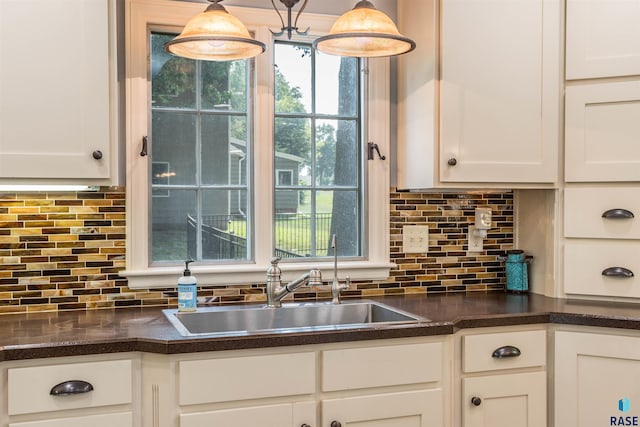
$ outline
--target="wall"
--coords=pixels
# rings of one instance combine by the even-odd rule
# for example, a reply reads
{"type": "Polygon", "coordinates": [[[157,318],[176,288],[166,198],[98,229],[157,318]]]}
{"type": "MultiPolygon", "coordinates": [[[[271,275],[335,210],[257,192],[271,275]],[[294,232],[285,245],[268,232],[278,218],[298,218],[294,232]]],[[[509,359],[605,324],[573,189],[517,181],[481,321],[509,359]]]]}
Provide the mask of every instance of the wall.
{"type": "MultiPolygon", "coordinates": [[[[63,193],[0,193],[0,314],[6,313],[150,306],[174,306],[176,302],[175,289],[144,291],[131,291],[126,280],[116,273],[125,267],[125,195],[123,187],[106,187],[97,192],[63,193]]],[[[389,294],[430,293],[504,290],[505,280],[504,266],[496,257],[513,246],[513,196],[511,192],[421,193],[396,192],[392,188],[390,208],[391,258],[398,266],[386,281],[353,283],[351,289],[344,294],[348,297],[364,297],[389,294]],[[464,249],[468,224],[473,222],[475,206],[491,207],[494,217],[494,226],[484,244],[485,251],[479,254],[468,255],[464,249]],[[428,224],[430,229],[430,247],[427,255],[403,254],[401,228],[411,224],[428,224]]],[[[209,287],[200,291],[201,301],[217,304],[266,301],[263,284],[209,287]]],[[[295,294],[295,300],[329,299],[331,291],[326,287],[306,289],[295,294]]]]}

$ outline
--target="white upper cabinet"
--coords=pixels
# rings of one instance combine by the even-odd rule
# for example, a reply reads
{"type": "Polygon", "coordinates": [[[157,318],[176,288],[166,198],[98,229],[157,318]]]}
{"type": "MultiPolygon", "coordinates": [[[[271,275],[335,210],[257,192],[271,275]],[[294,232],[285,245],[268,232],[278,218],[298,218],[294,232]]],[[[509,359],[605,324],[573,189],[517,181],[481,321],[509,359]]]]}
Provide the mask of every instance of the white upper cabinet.
{"type": "Polygon", "coordinates": [[[640,79],[632,81],[583,83],[575,85],[571,85],[566,88],[565,149],[565,177],[568,182],[640,181],[640,79]]]}
{"type": "Polygon", "coordinates": [[[399,5],[399,20],[401,31],[417,40],[417,50],[399,58],[398,188],[458,187],[485,184],[492,186],[551,186],[558,182],[558,159],[560,135],[562,64],[562,2],[558,0],[457,0],[413,2],[400,0],[399,5]]]}
{"type": "Polygon", "coordinates": [[[448,0],[441,3],[441,107],[440,128],[441,147],[440,164],[440,179],[444,182],[488,182],[551,183],[556,181],[559,133],[560,79],[560,2],[541,0],[448,0]]]}
{"type": "Polygon", "coordinates": [[[567,0],[566,35],[566,76],[567,80],[619,76],[640,75],[640,0],[567,0]]]}
{"type": "Polygon", "coordinates": [[[117,116],[114,100],[115,72],[114,33],[109,31],[115,20],[115,4],[109,0],[1,0],[0,5],[0,180],[15,182],[28,179],[45,180],[71,180],[75,183],[107,183],[114,167],[112,145],[117,135],[114,122],[117,116]]]}

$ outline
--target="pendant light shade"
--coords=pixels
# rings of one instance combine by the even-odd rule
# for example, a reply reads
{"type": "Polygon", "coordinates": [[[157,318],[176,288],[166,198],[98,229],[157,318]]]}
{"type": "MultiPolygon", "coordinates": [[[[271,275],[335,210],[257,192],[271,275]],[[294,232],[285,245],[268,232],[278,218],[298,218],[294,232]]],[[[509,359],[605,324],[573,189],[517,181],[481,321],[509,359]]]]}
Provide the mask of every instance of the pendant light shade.
{"type": "Polygon", "coordinates": [[[165,49],[175,55],[198,60],[221,61],[228,61],[251,58],[263,53],[266,48],[264,44],[252,38],[242,22],[230,14],[222,5],[218,4],[219,0],[209,0],[213,2],[206,10],[191,19],[184,28],[181,34],[165,44],[165,49]]]}
{"type": "Polygon", "coordinates": [[[398,55],[412,51],[416,46],[414,41],[400,34],[396,26],[388,16],[376,9],[369,0],[360,0],[352,10],[342,15],[333,25],[329,35],[318,38],[313,44],[316,49],[324,53],[341,56],[364,57],[377,57],[398,55]]]}

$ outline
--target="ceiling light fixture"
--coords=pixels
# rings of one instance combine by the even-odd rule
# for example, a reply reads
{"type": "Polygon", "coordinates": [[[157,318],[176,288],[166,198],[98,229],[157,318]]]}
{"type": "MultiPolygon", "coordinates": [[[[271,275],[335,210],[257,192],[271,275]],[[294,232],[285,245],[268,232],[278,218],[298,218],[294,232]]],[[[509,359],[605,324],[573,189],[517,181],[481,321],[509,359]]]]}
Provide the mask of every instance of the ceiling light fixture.
{"type": "Polygon", "coordinates": [[[395,56],[412,51],[417,46],[413,40],[400,34],[396,26],[388,16],[376,9],[369,0],[360,0],[352,10],[342,15],[333,25],[329,34],[314,40],[313,47],[324,53],[341,56],[366,57],[374,57],[395,56]]]}
{"type": "Polygon", "coordinates": [[[188,21],[181,34],[165,44],[165,49],[175,55],[192,59],[215,61],[228,61],[251,58],[263,53],[266,48],[264,44],[252,38],[243,23],[232,15],[218,2],[223,0],[208,0],[212,2],[205,10],[188,21]]]}
{"type": "MultiPolygon", "coordinates": [[[[251,58],[264,52],[266,48],[264,44],[252,38],[243,23],[227,12],[223,6],[219,4],[222,0],[208,0],[213,3],[203,12],[191,19],[187,24],[180,35],[164,45],[165,49],[175,55],[197,60],[226,61],[251,58]]],[[[369,0],[360,0],[353,9],[337,19],[328,35],[318,38],[312,45],[321,52],[340,56],[371,57],[394,56],[412,51],[416,45],[414,41],[400,34],[396,26],[388,16],[376,9],[369,0]]],[[[292,20],[292,9],[301,0],[279,0],[287,9],[287,24],[275,4],[275,0],[271,0],[272,5],[278,14],[282,24],[280,32],[271,32],[276,36],[281,36],[286,33],[289,41],[293,35],[307,35],[309,28],[304,31],[299,30],[298,21],[309,0],[305,0],[297,13],[295,20],[292,20]]]]}

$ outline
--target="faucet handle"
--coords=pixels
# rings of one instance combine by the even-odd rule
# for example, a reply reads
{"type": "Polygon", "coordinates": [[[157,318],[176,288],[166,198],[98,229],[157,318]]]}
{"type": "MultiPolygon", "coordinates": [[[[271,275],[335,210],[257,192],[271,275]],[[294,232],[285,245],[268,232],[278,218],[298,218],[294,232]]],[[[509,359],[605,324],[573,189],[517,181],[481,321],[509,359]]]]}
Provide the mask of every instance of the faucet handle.
{"type": "Polygon", "coordinates": [[[275,256],[270,260],[270,264],[274,267],[277,267],[279,262],[281,261],[281,257],[277,256],[275,256]]]}
{"type": "Polygon", "coordinates": [[[322,279],[322,275],[320,269],[313,269],[309,271],[308,287],[316,286],[320,286],[323,284],[322,279]]]}

